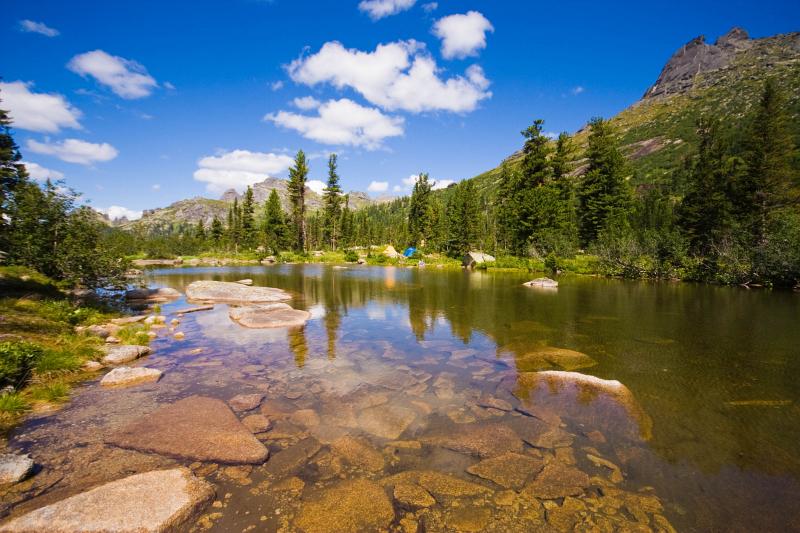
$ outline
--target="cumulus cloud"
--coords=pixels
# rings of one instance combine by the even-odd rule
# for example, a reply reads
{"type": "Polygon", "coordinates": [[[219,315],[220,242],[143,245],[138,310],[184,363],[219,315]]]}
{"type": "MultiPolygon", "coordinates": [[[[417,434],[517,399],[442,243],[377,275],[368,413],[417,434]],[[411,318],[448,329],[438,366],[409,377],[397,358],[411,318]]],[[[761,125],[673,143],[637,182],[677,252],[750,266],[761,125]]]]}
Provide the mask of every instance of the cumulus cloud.
{"type": "MultiPolygon", "coordinates": [[[[413,174],[405,178],[401,179],[401,184],[393,187],[393,192],[409,192],[419,179],[419,174],[413,174]]],[[[431,180],[431,188],[434,190],[443,189],[454,183],[455,180],[445,179],[443,180],[431,180]]]]}
{"type": "Polygon", "coordinates": [[[306,183],[306,187],[318,194],[323,194],[326,185],[323,181],[317,180],[308,180],[306,183]]]}
{"type": "Polygon", "coordinates": [[[360,11],[367,13],[372,20],[378,20],[382,18],[396,14],[409,9],[415,4],[416,0],[362,0],[358,6],[360,11]]]}
{"type": "Polygon", "coordinates": [[[24,161],[23,163],[25,166],[30,177],[38,181],[44,181],[48,180],[54,181],[64,179],[64,174],[58,171],[44,167],[36,163],[24,161]]]}
{"type": "Polygon", "coordinates": [[[311,96],[302,97],[294,98],[292,102],[295,107],[302,110],[310,110],[318,108],[321,104],[321,102],[315,98],[311,96]]]}
{"type": "Polygon", "coordinates": [[[571,89],[571,94],[576,95],[578,95],[586,91],[584,87],[579,85],[571,89]]]}
{"type": "Polygon", "coordinates": [[[457,14],[444,17],[436,22],[433,29],[433,33],[442,40],[442,54],[444,58],[451,59],[478,55],[478,51],[486,47],[486,33],[494,31],[493,25],[480,12],[470,11],[465,14],[457,14]]]}
{"type": "Polygon", "coordinates": [[[443,189],[455,183],[455,181],[450,179],[444,179],[442,180],[436,180],[433,182],[432,189],[435,190],[443,189]]]}
{"type": "Polygon", "coordinates": [[[275,81],[270,84],[270,87],[272,91],[277,91],[283,88],[285,83],[281,80],[277,80],[279,81],[275,81]]]}
{"type": "Polygon", "coordinates": [[[386,192],[388,189],[388,182],[384,181],[371,181],[367,188],[367,192],[386,192]]]}
{"type": "Polygon", "coordinates": [[[285,154],[264,153],[245,150],[234,150],[216,155],[203,157],[198,162],[198,168],[193,175],[195,180],[205,182],[208,190],[215,193],[220,193],[228,189],[233,188],[240,192],[244,191],[248,185],[252,185],[276,174],[286,171],[293,163],[293,158],[285,154]]]}
{"type": "Polygon", "coordinates": [[[142,217],[143,211],[139,210],[134,210],[121,206],[113,205],[107,208],[97,208],[97,211],[109,217],[109,219],[114,220],[125,218],[129,220],[136,220],[142,217]]]}
{"type": "Polygon", "coordinates": [[[49,37],[54,37],[59,35],[59,31],[46,25],[46,24],[26,19],[20,21],[20,29],[25,32],[40,34],[49,37]]]}
{"type": "Polygon", "coordinates": [[[118,153],[117,149],[107,143],[93,143],[76,139],[67,139],[60,142],[49,142],[51,141],[40,142],[32,139],[27,141],[27,149],[32,152],[40,154],[51,155],[56,157],[66,162],[75,163],[85,165],[90,165],[96,162],[102,162],[109,161],[117,157],[118,153]]]}
{"type": "Polygon", "coordinates": [[[3,108],[8,109],[14,127],[39,132],[56,133],[62,128],[82,128],[78,121],[81,116],[81,112],[70,104],[62,95],[54,93],[37,93],[30,91],[33,84],[20,81],[10,82],[11,83],[0,82],[0,96],[3,108]]]}
{"type": "Polygon", "coordinates": [[[325,144],[359,146],[370,150],[379,148],[385,138],[403,135],[403,118],[384,115],[377,109],[362,106],[348,99],[328,100],[319,106],[316,117],[287,111],[267,114],[264,119],[283,127],[297,131],[306,138],[325,144]]]}
{"type": "Polygon", "coordinates": [[[434,59],[426,52],[423,44],[413,40],[378,45],[374,51],[362,51],[355,49],[346,49],[341,43],[334,41],[325,43],[317,53],[298,58],[287,66],[288,73],[295,82],[311,86],[326,83],[340,89],[352,88],[373,104],[387,110],[403,110],[415,113],[433,111],[468,112],[474,110],[480,101],[492,95],[488,90],[489,82],[479,66],[473,65],[466,70],[465,74],[443,79],[434,59]]]}
{"type": "Polygon", "coordinates": [[[436,2],[429,2],[422,5],[422,9],[427,13],[429,13],[438,9],[438,3],[436,2]]]}
{"type": "Polygon", "coordinates": [[[111,55],[102,50],[95,50],[74,56],[67,65],[70,70],[84,77],[89,76],[94,78],[100,83],[110,88],[117,95],[126,99],[135,99],[149,96],[158,85],[155,79],[149,75],[145,67],[135,61],[111,55]]]}

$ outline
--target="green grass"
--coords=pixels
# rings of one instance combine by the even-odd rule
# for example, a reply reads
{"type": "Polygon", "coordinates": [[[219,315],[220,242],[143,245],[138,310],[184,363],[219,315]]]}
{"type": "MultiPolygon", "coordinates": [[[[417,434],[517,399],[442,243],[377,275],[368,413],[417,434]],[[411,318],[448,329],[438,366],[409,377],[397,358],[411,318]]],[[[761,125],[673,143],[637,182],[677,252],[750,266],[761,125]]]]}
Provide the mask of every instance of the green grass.
{"type": "Polygon", "coordinates": [[[4,425],[9,425],[30,408],[30,404],[24,399],[20,393],[12,392],[0,394],[0,428],[4,425]]]}
{"type": "Polygon", "coordinates": [[[149,344],[150,339],[147,333],[149,329],[147,325],[138,323],[128,325],[119,330],[116,335],[121,341],[124,344],[146,345],[149,344]]]}

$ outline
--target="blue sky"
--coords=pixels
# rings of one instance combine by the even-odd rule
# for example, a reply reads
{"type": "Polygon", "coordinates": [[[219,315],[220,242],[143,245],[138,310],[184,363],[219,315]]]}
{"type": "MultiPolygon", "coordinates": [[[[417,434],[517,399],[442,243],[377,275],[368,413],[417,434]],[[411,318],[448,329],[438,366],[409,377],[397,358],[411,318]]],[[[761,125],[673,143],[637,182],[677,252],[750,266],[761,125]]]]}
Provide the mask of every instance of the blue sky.
{"type": "Polygon", "coordinates": [[[654,5],[638,2],[594,2],[343,0],[333,2],[247,0],[174,2],[5,1],[3,7],[0,66],[3,107],[11,110],[18,144],[38,176],[61,176],[97,208],[119,207],[114,213],[157,207],[194,195],[216,197],[228,186],[244,187],[269,175],[285,177],[289,159],[300,147],[311,155],[311,180],[325,180],[327,153],[339,152],[340,174],[346,190],[371,190],[373,195],[405,193],[417,172],[427,171],[440,185],[470,177],[492,167],[520,146],[520,131],[536,118],[544,118],[546,132],[576,131],[592,116],[611,116],[637,100],[658,75],[664,63],[680,45],[703,33],[711,42],[737,24],[756,37],[800,30],[800,2],[673,2],[654,5]]]}

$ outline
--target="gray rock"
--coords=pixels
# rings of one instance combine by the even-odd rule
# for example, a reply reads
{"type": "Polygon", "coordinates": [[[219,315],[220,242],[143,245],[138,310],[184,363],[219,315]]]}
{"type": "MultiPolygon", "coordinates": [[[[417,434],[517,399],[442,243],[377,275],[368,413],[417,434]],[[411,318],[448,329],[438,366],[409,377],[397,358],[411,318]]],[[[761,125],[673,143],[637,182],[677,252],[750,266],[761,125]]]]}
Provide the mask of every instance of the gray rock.
{"type": "Polygon", "coordinates": [[[176,299],[180,297],[180,292],[175,289],[166,287],[160,288],[145,288],[128,290],[125,295],[127,300],[142,300],[160,302],[167,301],[176,299]]]}
{"type": "Polygon", "coordinates": [[[245,279],[237,280],[236,283],[247,286],[249,286],[253,285],[253,280],[248,278],[245,279]]]}
{"type": "Polygon", "coordinates": [[[239,303],[243,304],[256,303],[267,303],[278,302],[291,299],[290,295],[281,289],[266,287],[249,287],[233,282],[209,281],[197,281],[190,284],[186,289],[186,295],[188,299],[193,300],[226,303],[239,303]]]}
{"type": "Polygon", "coordinates": [[[5,484],[16,483],[26,478],[32,471],[34,466],[34,462],[28,455],[6,454],[0,454],[0,484],[5,484]]]}
{"type": "Polygon", "coordinates": [[[103,358],[101,362],[105,364],[122,364],[130,362],[150,353],[151,349],[147,346],[133,345],[107,345],[103,347],[106,354],[103,358]]]}
{"type": "Polygon", "coordinates": [[[2,533],[30,533],[46,531],[52,533],[97,532],[133,533],[177,531],[182,530],[208,505],[214,496],[214,490],[209,484],[197,478],[186,467],[134,475],[102,485],[88,491],[33,511],[7,523],[0,528],[2,533]]]}
{"type": "Polygon", "coordinates": [[[296,327],[303,326],[311,316],[307,311],[293,309],[292,307],[284,303],[272,303],[274,304],[258,305],[229,309],[229,314],[230,318],[243,326],[250,328],[273,328],[296,327]]]}
{"type": "Polygon", "coordinates": [[[100,384],[105,387],[120,387],[129,386],[142,383],[151,382],[155,382],[159,380],[162,374],[161,370],[143,367],[117,367],[112,370],[103,377],[100,384]]]}

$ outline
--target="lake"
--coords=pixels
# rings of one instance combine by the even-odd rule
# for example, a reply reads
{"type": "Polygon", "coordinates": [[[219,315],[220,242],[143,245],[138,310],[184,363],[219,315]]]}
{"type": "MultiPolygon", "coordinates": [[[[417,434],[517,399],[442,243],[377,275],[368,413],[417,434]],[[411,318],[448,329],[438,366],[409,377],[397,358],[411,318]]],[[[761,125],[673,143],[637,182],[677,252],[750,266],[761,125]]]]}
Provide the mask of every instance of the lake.
{"type": "MultiPolygon", "coordinates": [[[[324,529],[335,524],[338,506],[370,506],[370,491],[378,487],[392,500],[392,529],[525,531],[557,529],[695,531],[800,531],[800,294],[678,283],[643,283],[584,277],[562,277],[555,291],[523,287],[527,274],[367,266],[279,265],[262,267],[178,268],[146,271],[148,283],[183,290],[191,281],[253,279],[254,284],[285,289],[293,295],[292,306],[309,311],[312,317],[302,329],[247,329],[230,320],[226,304],[182,316],[177,327],[186,337],[177,341],[165,327],[151,344],[154,353],[139,363],[165,372],[160,382],[107,391],[91,381],[77,388],[70,403],[60,411],[35,415],[11,435],[11,445],[28,451],[44,467],[39,479],[5,501],[33,508],[122,475],[175,464],[175,459],[109,446],[104,439],[120,425],[193,394],[226,400],[238,394],[264,394],[260,407],[238,415],[264,414],[272,428],[257,435],[272,455],[263,466],[230,466],[178,460],[215,485],[218,500],[200,524],[214,531],[324,529]]],[[[161,306],[166,317],[188,304],[182,299],[161,306]]]]}

